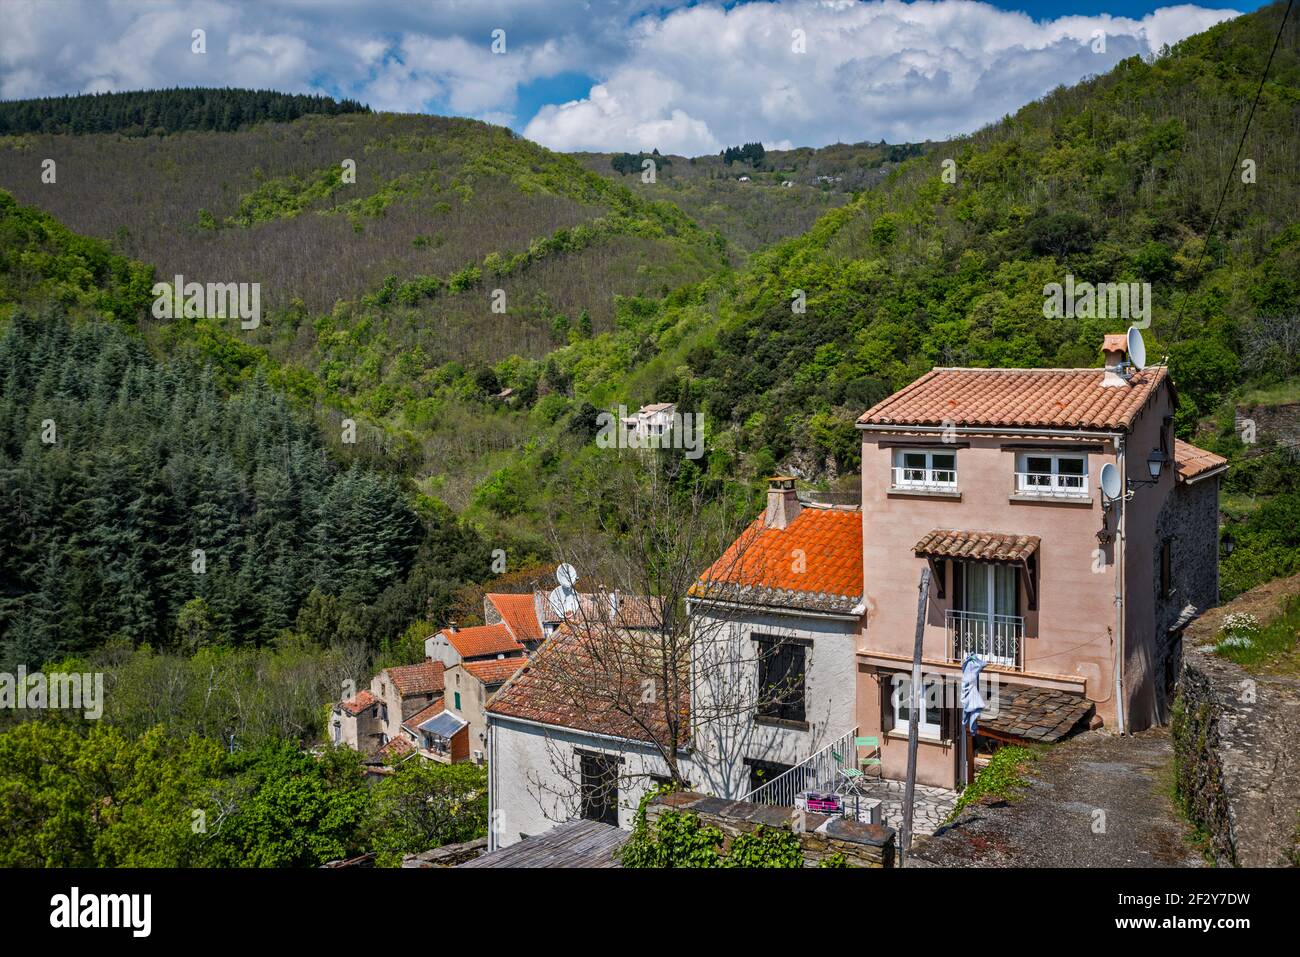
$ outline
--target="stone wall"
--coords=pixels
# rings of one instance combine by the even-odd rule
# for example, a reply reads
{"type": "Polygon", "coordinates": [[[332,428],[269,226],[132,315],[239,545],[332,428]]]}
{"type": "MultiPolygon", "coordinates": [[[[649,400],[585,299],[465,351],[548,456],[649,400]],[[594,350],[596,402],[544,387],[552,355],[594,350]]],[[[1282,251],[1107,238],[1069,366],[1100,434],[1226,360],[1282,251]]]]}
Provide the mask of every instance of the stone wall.
{"type": "Polygon", "coordinates": [[[483,837],[469,841],[447,845],[404,857],[401,867],[408,868],[451,867],[475,859],[487,850],[487,838],[483,837]]]}
{"type": "Polygon", "coordinates": [[[1217,862],[1228,866],[1295,866],[1300,863],[1300,753],[1294,745],[1300,735],[1300,679],[1283,675],[1254,674],[1210,651],[1224,616],[1234,611],[1250,611],[1266,622],[1270,609],[1300,589],[1300,575],[1289,579],[1265,584],[1216,609],[1189,626],[1172,725],[1178,798],[1189,816],[1205,833],[1217,862]]]}
{"type": "MultiPolygon", "coordinates": [[[[893,867],[895,863],[895,833],[892,828],[809,812],[803,819],[803,830],[799,833],[805,867],[818,867],[821,861],[837,853],[841,853],[850,867],[893,867]]],[[[665,810],[688,811],[699,816],[701,820],[720,829],[726,836],[726,847],[737,836],[763,826],[774,829],[789,829],[792,821],[792,809],[715,798],[692,792],[674,792],[654,798],[647,808],[647,819],[652,825],[665,810]]]]}

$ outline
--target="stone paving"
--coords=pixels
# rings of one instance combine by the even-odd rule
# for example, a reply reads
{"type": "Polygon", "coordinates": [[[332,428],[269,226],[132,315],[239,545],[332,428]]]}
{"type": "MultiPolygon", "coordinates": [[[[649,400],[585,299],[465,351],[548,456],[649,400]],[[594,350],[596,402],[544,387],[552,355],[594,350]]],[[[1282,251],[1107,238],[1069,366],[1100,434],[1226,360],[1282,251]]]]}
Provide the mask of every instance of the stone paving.
{"type": "MultiPolygon", "coordinates": [[[[939,828],[955,806],[958,796],[956,791],[918,784],[914,788],[913,836],[931,835],[939,828]]],[[[881,802],[881,823],[894,829],[901,834],[905,789],[905,781],[872,778],[859,786],[864,801],[873,799],[881,802]]],[[[842,798],[851,814],[854,807],[854,796],[850,794],[842,798]]],[[[860,817],[866,818],[865,810],[860,817]]]]}

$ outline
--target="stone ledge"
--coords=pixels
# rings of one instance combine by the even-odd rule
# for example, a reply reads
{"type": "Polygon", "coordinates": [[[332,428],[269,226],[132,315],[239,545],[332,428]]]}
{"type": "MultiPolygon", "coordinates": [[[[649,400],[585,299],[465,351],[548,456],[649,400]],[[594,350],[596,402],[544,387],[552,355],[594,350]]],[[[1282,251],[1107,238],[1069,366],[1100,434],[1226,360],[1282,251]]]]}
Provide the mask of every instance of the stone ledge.
{"type": "MultiPolygon", "coordinates": [[[[893,867],[895,859],[895,831],[891,828],[818,813],[805,813],[802,818],[803,830],[798,832],[806,867],[815,867],[824,859],[836,853],[842,854],[849,866],[868,867],[893,867]]],[[[654,798],[647,807],[647,819],[653,823],[665,810],[685,811],[698,815],[701,820],[718,828],[726,835],[727,846],[739,834],[749,832],[760,826],[776,829],[791,828],[796,813],[793,809],[711,797],[694,792],[674,792],[654,798]]]]}

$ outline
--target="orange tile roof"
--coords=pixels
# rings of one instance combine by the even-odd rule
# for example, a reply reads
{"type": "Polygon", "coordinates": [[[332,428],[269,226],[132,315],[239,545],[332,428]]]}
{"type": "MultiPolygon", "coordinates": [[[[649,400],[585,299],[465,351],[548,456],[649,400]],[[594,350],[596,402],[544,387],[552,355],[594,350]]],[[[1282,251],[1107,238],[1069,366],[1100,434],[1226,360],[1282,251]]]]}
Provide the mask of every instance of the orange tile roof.
{"type": "Polygon", "coordinates": [[[1103,431],[1127,430],[1152,395],[1169,379],[1163,367],[1153,367],[1134,374],[1127,386],[1102,387],[1102,369],[970,369],[936,368],[871,408],[858,419],[859,424],[919,426],[1066,428],[1103,431]]]}
{"type": "Polygon", "coordinates": [[[510,630],[505,624],[495,624],[455,629],[447,628],[440,632],[462,658],[501,654],[523,654],[526,649],[515,639],[510,630]]]}
{"type": "Polygon", "coordinates": [[[1036,536],[970,531],[935,530],[929,533],[913,547],[915,554],[924,557],[947,557],[979,561],[996,561],[1012,562],[1025,560],[1038,549],[1041,540],[1036,536]]]}
{"type": "Polygon", "coordinates": [[[831,507],[805,504],[785,529],[767,528],[761,515],[691,587],[691,597],[715,599],[746,604],[848,613],[861,602],[863,591],[863,544],[862,515],[859,508],[831,507]]]}
{"type": "Polygon", "coordinates": [[[351,699],[341,702],[339,706],[355,716],[375,704],[377,700],[371,692],[367,690],[363,690],[351,699]]]}
{"type": "Polygon", "coordinates": [[[403,721],[403,725],[414,732],[418,729],[420,724],[444,710],[445,706],[445,700],[440,698],[425,708],[403,721]]]}
{"type": "MultiPolygon", "coordinates": [[[[644,646],[632,633],[598,629],[584,630],[567,623],[559,628],[536,653],[488,702],[487,711],[491,714],[524,719],[550,725],[643,741],[668,743],[672,736],[663,704],[644,700],[644,684],[638,665],[645,663],[644,646]],[[615,641],[617,636],[628,638],[628,646],[622,650],[615,641]],[[599,642],[599,662],[593,650],[599,642]]],[[[677,684],[676,716],[678,744],[685,744],[689,733],[689,680],[684,673],[677,684]]],[[[659,681],[659,675],[646,673],[643,677],[659,681]]]]}
{"type": "Polygon", "coordinates": [[[1197,447],[1180,439],[1175,439],[1175,463],[1177,480],[1181,482],[1193,481],[1227,465],[1227,459],[1223,457],[1197,447]]]}
{"type": "Polygon", "coordinates": [[[527,664],[528,660],[525,656],[515,656],[500,659],[465,662],[463,666],[465,670],[473,675],[485,684],[497,684],[503,682],[512,676],[523,666],[527,664]]]}
{"type": "Polygon", "coordinates": [[[485,597],[495,608],[517,641],[541,641],[544,636],[537,615],[534,593],[530,592],[525,594],[489,593],[485,597]]]}
{"type": "Polygon", "coordinates": [[[444,691],[444,664],[439,661],[427,660],[417,664],[393,667],[385,670],[402,697],[418,694],[434,693],[444,691]]]}

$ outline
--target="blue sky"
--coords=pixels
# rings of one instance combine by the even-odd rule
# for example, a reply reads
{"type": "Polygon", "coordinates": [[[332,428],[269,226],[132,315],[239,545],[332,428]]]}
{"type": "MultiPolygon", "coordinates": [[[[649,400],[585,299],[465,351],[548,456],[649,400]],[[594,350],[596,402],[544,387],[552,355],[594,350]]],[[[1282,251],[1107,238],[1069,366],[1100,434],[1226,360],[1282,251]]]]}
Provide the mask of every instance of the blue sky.
{"type": "Polygon", "coordinates": [[[971,132],[1062,84],[1070,84],[1261,5],[1255,0],[1177,4],[1132,0],[917,0],[682,2],[667,0],[423,0],[413,3],[342,0],[174,0],[165,4],[148,0],[5,0],[5,31],[0,34],[0,98],[180,85],[253,86],[358,98],[378,109],[463,115],[506,125],[552,148],[706,153],[753,139],[774,147],[868,140],[915,141],[971,132]],[[495,30],[505,31],[505,51],[491,49],[495,30]],[[205,52],[193,51],[194,30],[204,30],[205,52]]]}

